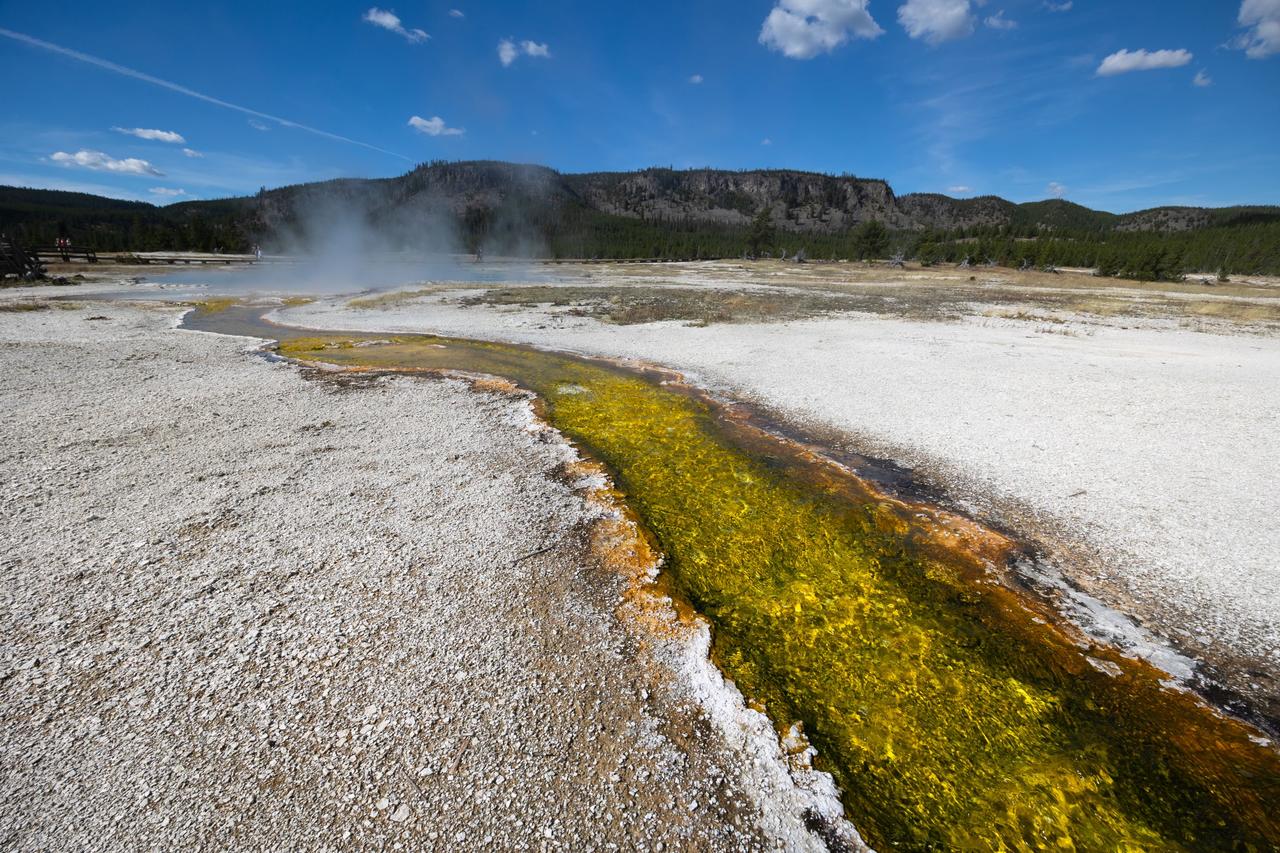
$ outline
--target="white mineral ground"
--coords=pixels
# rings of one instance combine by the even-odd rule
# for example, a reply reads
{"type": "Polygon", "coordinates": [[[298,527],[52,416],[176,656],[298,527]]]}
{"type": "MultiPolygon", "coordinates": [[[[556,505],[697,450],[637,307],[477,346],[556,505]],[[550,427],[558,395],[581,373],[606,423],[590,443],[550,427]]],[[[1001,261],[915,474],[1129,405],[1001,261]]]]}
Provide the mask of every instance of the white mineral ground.
{"type": "MultiPolygon", "coordinates": [[[[839,812],[828,777],[798,769],[813,793],[796,787],[768,722],[721,681],[706,659],[707,633],[673,625],[649,635],[619,616],[624,581],[590,552],[586,535],[606,512],[561,476],[573,451],[533,420],[528,400],[444,380],[399,378],[340,383],[250,355],[251,340],[175,330],[179,309],[87,302],[78,307],[0,312],[0,845],[7,850],[252,848],[511,849],[807,849],[820,844],[805,826],[805,811],[839,812]]],[[[36,293],[0,293],[0,310],[36,293]]],[[[830,825],[856,848],[848,825],[830,825]]]]}
{"type": "MultiPolygon", "coordinates": [[[[636,359],[675,368],[700,385],[765,406],[794,422],[834,434],[852,449],[903,463],[975,514],[1006,526],[1043,546],[1051,564],[1081,588],[1202,660],[1221,664],[1218,674],[1274,715],[1280,707],[1280,523],[1280,338],[1274,325],[1190,320],[1154,299],[1150,285],[1096,284],[1083,276],[1038,278],[1071,284],[1080,299],[1094,286],[1133,305],[1107,317],[1035,306],[1036,294],[1001,292],[1016,273],[988,281],[999,310],[979,300],[945,321],[913,319],[888,313],[843,313],[797,321],[696,324],[671,321],[613,326],[564,306],[465,306],[447,291],[356,309],[337,298],[276,312],[281,322],[328,329],[428,332],[526,343],[564,351],[636,359]],[[1016,310],[1023,295],[1032,303],[1029,313],[1016,310]]],[[[842,275],[837,266],[792,273],[780,266],[706,263],[653,267],[606,266],[562,273],[571,285],[651,284],[744,289],[787,279],[816,293],[842,275]]],[[[1193,301],[1257,305],[1273,313],[1280,300],[1275,280],[1262,280],[1241,298],[1198,285],[1166,287],[1160,296],[1175,307],[1193,301]]],[[[1169,654],[1117,624],[1115,613],[1085,601],[1080,616],[1136,653],[1166,664],[1169,654]]],[[[912,282],[961,283],[969,277],[953,270],[902,273],[897,294],[909,302],[912,282]]]]}
{"type": "MultiPolygon", "coordinates": [[[[533,423],[526,401],[448,381],[401,379],[339,384],[246,354],[251,341],[172,330],[177,311],[90,301],[99,286],[56,289],[85,308],[0,313],[0,446],[3,530],[0,683],[0,841],[6,849],[305,846],[318,839],[382,847],[581,847],[751,849],[818,844],[802,825],[804,810],[833,811],[829,779],[803,770],[790,774],[768,726],[706,662],[704,631],[643,632],[617,604],[625,582],[603,567],[584,542],[603,512],[562,476],[571,450],[533,423]]],[[[564,307],[463,307],[447,292],[356,310],[340,298],[279,311],[281,320],[319,328],[418,331],[509,341],[668,365],[706,387],[762,405],[842,446],[903,463],[976,515],[1004,524],[1045,547],[1052,568],[1195,655],[1224,663],[1238,688],[1280,695],[1280,524],[1280,344],[1272,324],[1195,323],[1149,310],[1100,316],[981,298],[945,321],[852,312],[799,321],[693,326],[674,321],[612,326],[564,307]]],[[[825,288],[777,265],[551,268],[571,285],[675,285],[760,291],[776,283],[825,288]]],[[[953,272],[911,272],[905,280],[964,281],[953,272]]],[[[1121,630],[1116,614],[1089,604],[1098,619],[1121,630]]],[[[54,291],[0,292],[0,302],[54,291]]]]}

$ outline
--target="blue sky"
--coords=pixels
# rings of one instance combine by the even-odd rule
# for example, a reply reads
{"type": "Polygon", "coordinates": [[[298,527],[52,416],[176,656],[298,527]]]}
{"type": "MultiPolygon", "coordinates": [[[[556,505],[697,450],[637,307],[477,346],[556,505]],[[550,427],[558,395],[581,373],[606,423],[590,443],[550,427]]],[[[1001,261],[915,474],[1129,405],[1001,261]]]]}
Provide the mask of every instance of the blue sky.
{"type": "Polygon", "coordinates": [[[426,160],[487,158],[542,163],[564,171],[627,170],[646,166],[785,167],[886,178],[898,193],[998,194],[1019,202],[1059,195],[1094,208],[1123,211],[1164,204],[1280,203],[1280,0],[768,0],[510,3],[493,0],[385,3],[283,2],[179,4],[146,0],[116,3],[0,1],[0,76],[7,84],[0,124],[0,183],[71,189],[158,202],[249,193],[258,188],[341,176],[390,177],[426,160]]]}

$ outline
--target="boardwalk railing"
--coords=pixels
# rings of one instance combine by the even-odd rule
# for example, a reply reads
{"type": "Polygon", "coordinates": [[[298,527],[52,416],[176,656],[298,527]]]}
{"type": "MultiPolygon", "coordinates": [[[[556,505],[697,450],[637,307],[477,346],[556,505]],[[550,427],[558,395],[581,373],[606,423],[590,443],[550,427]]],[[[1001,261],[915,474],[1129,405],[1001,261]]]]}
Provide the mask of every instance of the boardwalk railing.
{"type": "Polygon", "coordinates": [[[67,246],[57,246],[53,247],[38,247],[29,251],[41,260],[60,261],[64,263],[70,263],[74,261],[81,261],[87,263],[98,263],[98,256],[94,250],[67,246]]]}
{"type": "Polygon", "coordinates": [[[20,246],[4,238],[0,238],[0,277],[13,275],[24,278],[39,276],[45,272],[38,256],[25,250],[20,246]]]}
{"type": "Polygon", "coordinates": [[[260,258],[251,254],[236,254],[232,255],[216,254],[165,253],[149,252],[144,254],[120,253],[113,258],[117,263],[134,265],[167,264],[171,265],[182,264],[252,264],[265,262],[267,258],[260,258]]]}

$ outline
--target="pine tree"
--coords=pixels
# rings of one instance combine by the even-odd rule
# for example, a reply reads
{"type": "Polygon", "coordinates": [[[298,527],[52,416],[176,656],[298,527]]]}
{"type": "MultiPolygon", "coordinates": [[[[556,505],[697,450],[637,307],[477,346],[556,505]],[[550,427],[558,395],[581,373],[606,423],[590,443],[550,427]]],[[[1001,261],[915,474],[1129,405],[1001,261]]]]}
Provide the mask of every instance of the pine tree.
{"type": "Polygon", "coordinates": [[[770,206],[766,205],[759,210],[752,223],[748,238],[748,247],[751,255],[758,256],[764,248],[772,245],[774,236],[770,206]]]}
{"type": "Polygon", "coordinates": [[[862,222],[854,230],[853,238],[857,256],[860,260],[869,258],[876,259],[885,257],[889,243],[889,236],[887,228],[877,220],[873,219],[862,222]]]}

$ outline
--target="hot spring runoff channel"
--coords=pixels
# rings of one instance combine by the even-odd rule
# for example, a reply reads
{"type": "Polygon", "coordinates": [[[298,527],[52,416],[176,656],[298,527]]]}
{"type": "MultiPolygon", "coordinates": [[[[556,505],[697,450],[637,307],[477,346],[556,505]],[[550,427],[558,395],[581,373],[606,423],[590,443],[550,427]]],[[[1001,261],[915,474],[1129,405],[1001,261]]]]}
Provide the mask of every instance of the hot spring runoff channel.
{"type": "Polygon", "coordinates": [[[1011,557],[1008,539],[930,507],[886,496],[868,482],[763,432],[692,389],[613,364],[516,346],[427,336],[305,332],[272,326],[257,319],[263,308],[236,307],[191,313],[187,327],[276,338],[281,356],[342,367],[394,371],[452,370],[503,377],[538,395],[542,415],[565,436],[610,468],[623,495],[661,548],[669,585],[714,626],[714,662],[782,729],[799,720],[818,753],[817,764],[837,779],[848,817],[877,849],[1140,850],[1275,849],[1280,846],[1280,757],[1249,728],[1210,709],[1195,696],[1162,685],[1163,673],[1104,648],[1080,643],[1080,635],[988,572],[1011,557]]]}

